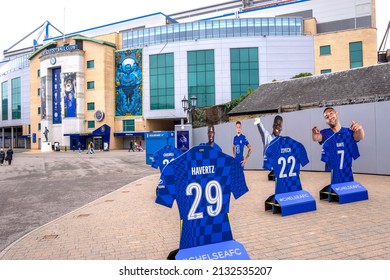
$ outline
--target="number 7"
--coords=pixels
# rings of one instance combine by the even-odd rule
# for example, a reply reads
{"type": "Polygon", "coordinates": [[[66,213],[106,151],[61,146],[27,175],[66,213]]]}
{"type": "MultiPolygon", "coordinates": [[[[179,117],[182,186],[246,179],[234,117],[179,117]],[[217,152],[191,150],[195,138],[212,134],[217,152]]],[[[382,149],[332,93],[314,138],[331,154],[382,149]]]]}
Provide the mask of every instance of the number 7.
{"type": "Polygon", "coordinates": [[[344,150],[338,150],[337,153],[341,155],[340,158],[340,163],[339,168],[340,170],[343,169],[344,154],[344,150]]]}

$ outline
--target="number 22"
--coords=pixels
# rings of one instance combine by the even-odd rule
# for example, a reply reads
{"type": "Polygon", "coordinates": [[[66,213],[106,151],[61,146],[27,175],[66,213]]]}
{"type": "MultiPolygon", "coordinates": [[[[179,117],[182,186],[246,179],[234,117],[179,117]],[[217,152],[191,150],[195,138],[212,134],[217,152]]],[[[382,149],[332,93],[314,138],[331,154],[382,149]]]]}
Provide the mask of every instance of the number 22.
{"type": "Polygon", "coordinates": [[[278,159],[278,163],[279,165],[282,164],[282,167],[279,174],[279,178],[283,178],[296,176],[297,174],[294,172],[293,171],[295,167],[296,162],[295,158],[296,157],[290,156],[287,158],[287,162],[285,158],[281,157],[278,159]],[[292,165],[291,166],[290,169],[289,174],[284,173],[287,165],[287,163],[292,165]]]}

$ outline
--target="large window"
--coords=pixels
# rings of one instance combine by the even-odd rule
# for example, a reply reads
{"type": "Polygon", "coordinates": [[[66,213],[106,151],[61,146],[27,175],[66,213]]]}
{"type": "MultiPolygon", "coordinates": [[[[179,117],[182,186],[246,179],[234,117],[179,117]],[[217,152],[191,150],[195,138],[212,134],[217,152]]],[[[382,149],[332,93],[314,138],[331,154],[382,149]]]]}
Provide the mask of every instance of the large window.
{"type": "Polygon", "coordinates": [[[150,72],[150,110],[167,109],[174,109],[174,57],[173,53],[166,53],[168,54],[151,55],[149,64],[150,72]]]}
{"type": "Polygon", "coordinates": [[[258,48],[239,48],[230,50],[231,86],[231,95],[233,100],[247,93],[249,89],[255,90],[259,85],[259,69],[258,52],[258,48]]]}
{"type": "Polygon", "coordinates": [[[2,116],[2,120],[8,120],[8,81],[7,83],[6,81],[1,84],[1,96],[2,116]]]}
{"type": "Polygon", "coordinates": [[[11,91],[12,111],[12,119],[21,119],[21,80],[20,78],[16,78],[11,80],[11,91]]]}
{"type": "Polygon", "coordinates": [[[363,56],[362,43],[361,41],[359,42],[354,42],[349,44],[350,60],[350,66],[351,70],[353,68],[362,67],[363,65],[363,56]]]}
{"type": "Polygon", "coordinates": [[[124,31],[122,38],[122,45],[124,49],[129,48],[140,47],[155,44],[163,44],[169,42],[173,42],[191,40],[195,41],[210,38],[241,37],[264,36],[299,36],[303,35],[303,17],[297,17],[281,18],[278,17],[274,18],[246,18],[226,19],[207,21],[198,21],[183,23],[178,23],[148,28],[143,28],[130,31],[124,31]]]}
{"type": "Polygon", "coordinates": [[[135,131],[135,122],[132,118],[131,120],[123,120],[123,131],[135,131]]]}
{"type": "Polygon", "coordinates": [[[188,95],[189,100],[192,96],[197,96],[197,107],[204,107],[211,106],[215,105],[215,81],[214,58],[214,50],[203,50],[201,51],[190,51],[187,53],[188,67],[188,95]]]}

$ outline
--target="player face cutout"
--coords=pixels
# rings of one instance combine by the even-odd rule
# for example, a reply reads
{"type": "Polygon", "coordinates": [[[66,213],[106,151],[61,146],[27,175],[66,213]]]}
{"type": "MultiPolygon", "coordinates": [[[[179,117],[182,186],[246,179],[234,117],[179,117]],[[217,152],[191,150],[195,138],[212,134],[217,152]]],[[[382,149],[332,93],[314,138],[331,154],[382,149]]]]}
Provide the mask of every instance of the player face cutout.
{"type": "Polygon", "coordinates": [[[240,135],[241,133],[241,124],[236,124],[236,129],[237,135],[240,135]]]}
{"type": "Polygon", "coordinates": [[[214,127],[209,127],[208,131],[208,135],[209,143],[213,143],[214,141],[214,137],[215,133],[214,131],[214,127]]]}
{"type": "Polygon", "coordinates": [[[332,128],[336,126],[338,122],[338,114],[335,110],[331,109],[324,111],[324,117],[327,124],[332,128]]]}
{"type": "Polygon", "coordinates": [[[282,121],[280,120],[276,120],[273,125],[273,133],[275,136],[279,136],[282,130],[282,121]]]}

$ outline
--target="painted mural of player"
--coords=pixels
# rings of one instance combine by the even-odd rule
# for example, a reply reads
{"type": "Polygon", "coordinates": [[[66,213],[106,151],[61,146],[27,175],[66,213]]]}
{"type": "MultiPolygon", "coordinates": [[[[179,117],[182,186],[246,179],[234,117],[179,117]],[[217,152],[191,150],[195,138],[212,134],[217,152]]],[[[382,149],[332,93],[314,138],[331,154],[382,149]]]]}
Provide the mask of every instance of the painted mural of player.
{"type": "Polygon", "coordinates": [[[41,104],[41,119],[46,119],[47,114],[46,105],[46,77],[41,77],[41,86],[40,90],[41,104]]]}
{"type": "Polygon", "coordinates": [[[69,73],[71,74],[67,74],[64,83],[64,101],[65,117],[76,117],[77,110],[76,109],[76,74],[74,73],[69,73]]]}
{"type": "Polygon", "coordinates": [[[116,116],[133,115],[142,115],[142,50],[137,49],[135,50],[129,50],[116,52],[116,101],[116,116]]]}

